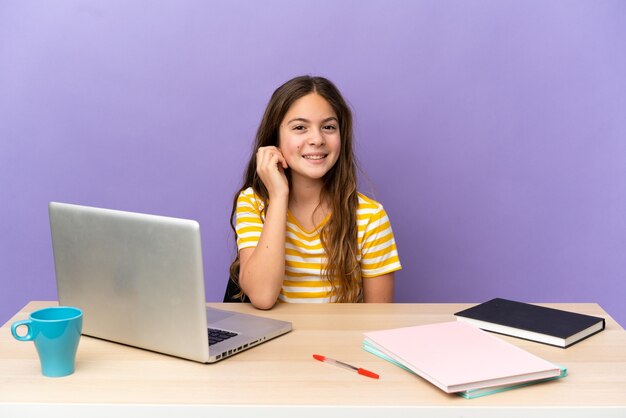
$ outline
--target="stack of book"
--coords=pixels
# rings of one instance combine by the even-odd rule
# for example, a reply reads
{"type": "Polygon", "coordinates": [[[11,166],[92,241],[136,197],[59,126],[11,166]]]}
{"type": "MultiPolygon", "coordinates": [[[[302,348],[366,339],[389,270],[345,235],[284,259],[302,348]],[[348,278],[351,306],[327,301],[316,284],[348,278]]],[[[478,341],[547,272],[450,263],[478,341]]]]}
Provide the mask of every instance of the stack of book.
{"type": "Polygon", "coordinates": [[[425,325],[368,332],[364,334],[363,349],[420,376],[447,393],[455,393],[466,398],[474,398],[535,383],[561,378],[567,375],[567,369],[553,364],[474,326],[462,322],[455,321],[425,325]]]}
{"type": "Polygon", "coordinates": [[[605,319],[597,317],[497,298],[454,314],[457,321],[370,332],[366,333],[363,343],[364,349],[421,377],[448,393],[455,393],[467,398],[473,398],[567,376],[567,369],[540,358],[483,330],[566,348],[605,329],[605,319]]]}

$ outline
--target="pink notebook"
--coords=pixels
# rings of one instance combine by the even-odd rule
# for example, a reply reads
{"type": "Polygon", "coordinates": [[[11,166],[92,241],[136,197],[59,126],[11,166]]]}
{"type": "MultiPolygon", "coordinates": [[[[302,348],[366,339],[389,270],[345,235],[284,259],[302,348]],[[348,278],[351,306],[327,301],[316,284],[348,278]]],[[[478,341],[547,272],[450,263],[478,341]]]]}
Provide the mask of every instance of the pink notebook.
{"type": "Polygon", "coordinates": [[[559,367],[497,337],[466,323],[454,321],[427,325],[376,331],[365,333],[365,343],[375,348],[443,390],[449,393],[524,382],[559,376],[561,372],[559,367]]]}

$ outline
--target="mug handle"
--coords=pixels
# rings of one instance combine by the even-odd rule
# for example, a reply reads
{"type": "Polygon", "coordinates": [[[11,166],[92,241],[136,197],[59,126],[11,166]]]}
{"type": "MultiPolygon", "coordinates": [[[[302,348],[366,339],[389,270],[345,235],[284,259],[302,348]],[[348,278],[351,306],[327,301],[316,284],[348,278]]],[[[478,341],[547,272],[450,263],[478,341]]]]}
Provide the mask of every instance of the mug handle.
{"type": "Polygon", "coordinates": [[[11,327],[11,332],[14,338],[20,341],[29,341],[33,340],[33,336],[31,330],[31,325],[29,325],[33,322],[30,320],[21,320],[23,321],[18,321],[12,324],[11,327]],[[17,328],[22,325],[26,326],[28,330],[26,335],[25,336],[21,336],[17,334],[17,328]]]}

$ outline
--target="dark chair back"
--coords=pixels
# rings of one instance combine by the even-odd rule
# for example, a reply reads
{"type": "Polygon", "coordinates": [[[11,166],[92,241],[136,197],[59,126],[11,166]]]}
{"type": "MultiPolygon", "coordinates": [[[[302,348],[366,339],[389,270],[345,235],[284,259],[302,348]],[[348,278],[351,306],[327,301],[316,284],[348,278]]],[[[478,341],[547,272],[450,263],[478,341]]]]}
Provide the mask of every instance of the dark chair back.
{"type": "Polygon", "coordinates": [[[241,289],[234,281],[229,278],[228,280],[226,289],[223,301],[225,303],[248,303],[249,301],[248,297],[244,293],[243,297],[235,297],[235,295],[239,293],[241,289]]]}

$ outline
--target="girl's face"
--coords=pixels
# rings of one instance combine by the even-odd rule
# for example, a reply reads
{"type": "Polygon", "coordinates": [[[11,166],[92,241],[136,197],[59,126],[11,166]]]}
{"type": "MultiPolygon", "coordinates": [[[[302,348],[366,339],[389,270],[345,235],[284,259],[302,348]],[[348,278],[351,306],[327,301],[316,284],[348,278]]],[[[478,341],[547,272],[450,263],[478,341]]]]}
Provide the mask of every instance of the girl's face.
{"type": "Polygon", "coordinates": [[[291,170],[292,180],[294,175],[312,179],[321,179],[334,165],[339,158],[341,143],[338,118],[329,102],[317,93],[310,93],[294,102],[287,112],[279,128],[279,148],[291,170]]]}

